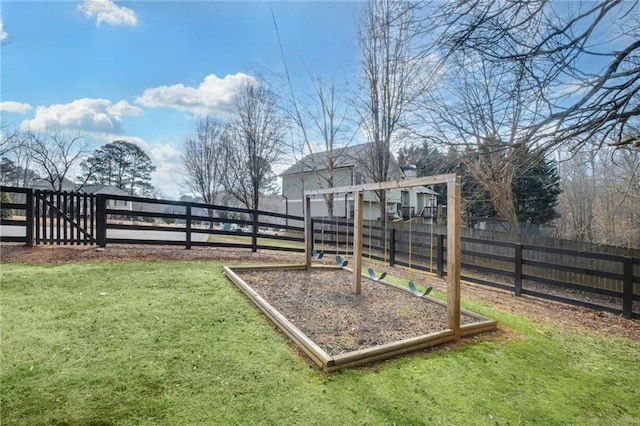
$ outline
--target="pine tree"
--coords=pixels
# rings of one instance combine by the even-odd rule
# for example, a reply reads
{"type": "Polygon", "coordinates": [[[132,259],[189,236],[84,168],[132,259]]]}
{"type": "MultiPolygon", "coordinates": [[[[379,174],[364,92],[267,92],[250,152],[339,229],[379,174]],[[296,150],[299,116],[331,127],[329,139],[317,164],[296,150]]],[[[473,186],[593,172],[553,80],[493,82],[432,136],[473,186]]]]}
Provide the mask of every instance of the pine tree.
{"type": "Polygon", "coordinates": [[[130,195],[149,195],[154,191],[151,182],[151,174],[156,168],[152,164],[151,160],[141,147],[129,142],[117,140],[99,148],[88,158],[80,164],[83,174],[79,179],[83,184],[112,185],[126,192],[130,195]]]}
{"type": "Polygon", "coordinates": [[[525,169],[523,173],[516,177],[513,182],[514,202],[518,219],[521,222],[526,222],[534,224],[545,224],[559,217],[556,208],[557,203],[560,192],[560,179],[557,170],[556,164],[552,161],[542,158],[535,157],[531,159],[529,167],[525,169]]]}

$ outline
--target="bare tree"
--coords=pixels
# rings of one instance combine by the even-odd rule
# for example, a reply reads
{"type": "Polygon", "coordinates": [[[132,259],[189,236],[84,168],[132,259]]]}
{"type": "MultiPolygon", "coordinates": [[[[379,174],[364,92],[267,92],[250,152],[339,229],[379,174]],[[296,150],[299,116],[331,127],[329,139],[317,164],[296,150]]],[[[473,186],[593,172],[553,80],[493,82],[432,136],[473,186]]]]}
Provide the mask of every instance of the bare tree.
{"type": "Polygon", "coordinates": [[[257,209],[259,204],[260,192],[269,182],[268,178],[271,171],[271,166],[281,155],[284,138],[284,128],[282,120],[278,113],[273,95],[266,87],[248,83],[240,88],[236,95],[233,110],[227,125],[224,138],[227,169],[224,175],[224,185],[226,190],[236,199],[249,209],[257,209]]]}
{"type": "Polygon", "coordinates": [[[625,130],[640,118],[640,17],[640,7],[638,1],[555,2],[548,0],[535,0],[526,2],[497,0],[443,2],[438,14],[429,18],[439,24],[440,37],[435,45],[445,47],[439,52],[444,62],[457,52],[472,53],[507,68],[528,63],[523,70],[527,76],[526,80],[546,103],[550,110],[526,127],[525,141],[531,146],[546,149],[565,145],[575,150],[588,144],[592,150],[601,147],[603,143],[640,148],[640,139],[625,130]]]}
{"type": "Polygon", "coordinates": [[[31,186],[38,177],[37,173],[31,169],[32,158],[28,145],[28,135],[19,129],[11,128],[7,123],[3,122],[1,132],[2,130],[0,145],[0,155],[5,166],[12,169],[11,173],[7,173],[8,170],[3,170],[3,175],[4,183],[19,187],[24,187],[31,186]]]}
{"type": "MultiPolygon", "coordinates": [[[[182,157],[182,164],[185,174],[183,185],[187,190],[203,200],[207,204],[216,204],[219,194],[223,188],[223,175],[227,172],[225,161],[225,148],[223,144],[223,136],[226,125],[221,121],[207,117],[199,122],[194,137],[187,139],[184,144],[184,153],[182,157]]],[[[213,210],[208,210],[209,217],[213,217],[213,210]]]]}
{"type": "Polygon", "coordinates": [[[594,242],[594,213],[597,192],[596,183],[596,173],[594,157],[586,154],[577,154],[561,164],[562,194],[560,201],[561,217],[560,228],[563,236],[569,239],[581,241],[594,242]]]}
{"type": "Polygon", "coordinates": [[[531,166],[531,154],[527,148],[525,129],[547,111],[546,104],[528,82],[525,70],[528,64],[524,62],[507,67],[492,62],[479,55],[459,54],[450,63],[450,74],[441,82],[440,93],[434,90],[420,109],[427,112],[425,119],[428,133],[420,136],[447,147],[457,146],[463,154],[462,160],[466,170],[481,187],[488,193],[490,201],[498,217],[511,223],[517,222],[513,191],[515,179],[526,173],[526,169],[531,166]]]}
{"type": "MultiPolygon", "coordinates": [[[[277,76],[282,83],[276,86],[287,88],[280,97],[285,115],[292,125],[291,146],[289,152],[297,164],[301,166],[301,171],[308,170],[315,175],[318,188],[330,188],[334,186],[336,159],[334,155],[334,148],[347,146],[355,136],[355,132],[349,129],[348,123],[352,110],[352,100],[345,97],[346,90],[339,90],[334,79],[326,82],[319,76],[313,77],[309,71],[309,77],[313,83],[313,93],[308,93],[302,96],[298,96],[294,88],[281,40],[275,14],[272,14],[275,31],[278,39],[284,70],[284,76],[277,76]]],[[[334,194],[325,194],[324,198],[329,216],[333,217],[334,203],[334,194]]],[[[305,177],[301,177],[300,190],[303,190],[305,177]]]]}
{"type": "Polygon", "coordinates": [[[560,197],[561,216],[558,222],[561,237],[602,244],[616,245],[631,248],[640,248],[640,213],[637,207],[640,203],[640,151],[629,147],[620,148],[604,147],[594,155],[583,152],[561,162],[561,172],[563,192],[560,197]]]}
{"type": "Polygon", "coordinates": [[[81,160],[90,151],[85,137],[77,134],[73,135],[64,132],[58,131],[39,132],[27,131],[28,143],[28,148],[33,162],[42,173],[53,189],[60,191],[62,189],[63,181],[74,164],[81,160]]]}
{"type": "MultiPolygon", "coordinates": [[[[376,182],[388,181],[392,160],[392,151],[402,138],[405,128],[410,126],[410,111],[416,100],[429,88],[430,76],[427,70],[428,56],[416,46],[419,31],[415,4],[398,0],[370,0],[364,5],[358,28],[359,45],[361,53],[362,95],[357,101],[362,127],[371,143],[371,151],[364,165],[368,176],[376,182]]],[[[380,202],[381,214],[385,215],[385,191],[376,194],[380,202]]]]}
{"type": "MultiPolygon", "coordinates": [[[[290,152],[302,169],[307,170],[314,174],[319,188],[330,188],[335,186],[335,174],[338,159],[334,154],[334,150],[348,146],[353,139],[355,133],[349,125],[351,110],[350,102],[337,87],[334,79],[326,83],[318,76],[313,83],[314,91],[302,100],[296,98],[291,85],[288,98],[288,106],[284,108],[290,120],[293,124],[294,131],[290,152]]],[[[329,217],[333,217],[334,207],[334,194],[326,194],[324,197],[329,217]]]]}
{"type": "Polygon", "coordinates": [[[11,128],[9,124],[3,121],[2,121],[0,125],[0,157],[4,157],[13,151],[20,147],[24,145],[24,137],[19,130],[15,128],[11,128]]]}

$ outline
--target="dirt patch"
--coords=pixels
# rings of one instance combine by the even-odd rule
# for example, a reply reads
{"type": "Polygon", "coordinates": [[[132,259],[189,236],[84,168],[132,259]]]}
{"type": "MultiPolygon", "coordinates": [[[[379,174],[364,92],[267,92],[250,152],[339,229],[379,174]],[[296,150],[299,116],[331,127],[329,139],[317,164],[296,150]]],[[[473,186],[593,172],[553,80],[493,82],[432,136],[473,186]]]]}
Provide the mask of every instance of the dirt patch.
{"type": "MultiPolygon", "coordinates": [[[[234,271],[255,291],[326,352],[331,356],[441,331],[447,329],[446,307],[424,298],[420,298],[392,287],[363,278],[361,295],[354,294],[351,288],[352,273],[337,269],[321,270],[313,269],[309,271],[298,270],[234,271]]],[[[477,318],[463,314],[460,319],[462,324],[480,322],[477,318]]]]}
{"type": "MultiPolygon", "coordinates": [[[[165,246],[152,246],[110,245],[103,249],[99,249],[94,246],[37,246],[29,248],[19,244],[0,244],[0,262],[5,263],[13,262],[30,263],[58,263],[88,261],[165,260],[205,260],[249,264],[272,263],[302,263],[304,258],[300,254],[269,252],[252,253],[245,249],[195,248],[189,251],[181,247],[165,246]]],[[[517,297],[506,291],[463,282],[461,288],[462,298],[482,301],[502,311],[517,313],[528,317],[537,323],[550,325],[561,324],[569,329],[586,330],[606,335],[626,337],[640,343],[640,321],[627,319],[619,315],[564,304],[529,296],[517,297]]],[[[442,291],[446,291],[446,281],[414,272],[413,277],[416,281],[442,291]]],[[[394,267],[392,275],[409,277],[409,272],[400,267],[394,267]]]]}
{"type": "Polygon", "coordinates": [[[0,261],[16,263],[60,263],[90,261],[158,260],[203,260],[251,263],[292,263],[301,261],[301,257],[293,258],[274,252],[267,252],[253,253],[246,249],[222,248],[194,248],[188,251],[184,247],[174,246],[117,245],[109,245],[103,249],[95,246],[68,246],[40,245],[29,248],[22,245],[0,244],[0,261]]]}

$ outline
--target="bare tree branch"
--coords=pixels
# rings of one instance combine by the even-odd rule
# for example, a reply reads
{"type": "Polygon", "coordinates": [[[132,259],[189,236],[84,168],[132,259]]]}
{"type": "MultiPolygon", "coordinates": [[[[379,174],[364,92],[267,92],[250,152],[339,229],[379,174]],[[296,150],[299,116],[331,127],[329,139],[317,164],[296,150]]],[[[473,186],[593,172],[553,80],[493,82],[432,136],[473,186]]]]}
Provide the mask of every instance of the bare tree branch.
{"type": "Polygon", "coordinates": [[[431,19],[438,22],[439,37],[437,41],[443,63],[459,53],[477,55],[506,67],[526,62],[527,83],[536,85],[540,99],[544,99],[549,108],[548,114],[540,117],[526,128],[526,143],[544,150],[566,145],[576,149],[599,140],[596,148],[606,141],[616,146],[629,145],[640,148],[639,140],[624,138],[626,128],[640,119],[640,10],[638,1],[556,2],[545,0],[524,1],[488,0],[444,2],[437,16],[431,19]]]}
{"type": "Polygon", "coordinates": [[[28,146],[33,162],[43,173],[46,180],[51,184],[52,188],[59,191],[62,190],[63,181],[74,164],[89,152],[89,146],[84,136],[77,134],[72,135],[61,131],[55,131],[41,132],[27,131],[28,142],[28,146]]]}
{"type": "Polygon", "coordinates": [[[225,189],[235,198],[249,209],[257,209],[259,205],[260,192],[266,183],[266,179],[271,171],[271,166],[281,155],[284,135],[282,118],[278,115],[273,95],[267,88],[253,84],[244,84],[236,95],[233,114],[227,125],[224,138],[227,169],[224,175],[224,181],[225,189]]]}

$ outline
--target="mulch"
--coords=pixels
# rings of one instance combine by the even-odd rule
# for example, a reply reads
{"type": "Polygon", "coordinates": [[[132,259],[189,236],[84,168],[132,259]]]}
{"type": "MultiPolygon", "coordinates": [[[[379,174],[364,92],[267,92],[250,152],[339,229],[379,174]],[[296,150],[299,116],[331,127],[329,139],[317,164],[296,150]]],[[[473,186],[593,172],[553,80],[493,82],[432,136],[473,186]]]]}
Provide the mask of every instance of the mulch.
{"type": "MultiPolygon", "coordinates": [[[[342,269],[313,269],[311,270],[279,270],[235,271],[249,286],[326,352],[331,356],[441,331],[447,329],[446,307],[440,304],[368,279],[363,278],[359,295],[354,294],[351,287],[352,273],[342,269]]],[[[467,324],[481,321],[472,316],[461,314],[461,324],[467,324]]]]}

